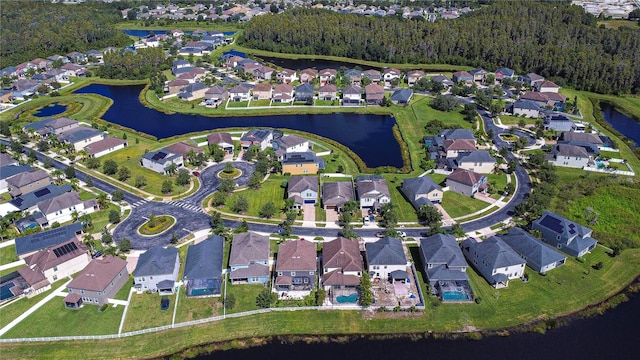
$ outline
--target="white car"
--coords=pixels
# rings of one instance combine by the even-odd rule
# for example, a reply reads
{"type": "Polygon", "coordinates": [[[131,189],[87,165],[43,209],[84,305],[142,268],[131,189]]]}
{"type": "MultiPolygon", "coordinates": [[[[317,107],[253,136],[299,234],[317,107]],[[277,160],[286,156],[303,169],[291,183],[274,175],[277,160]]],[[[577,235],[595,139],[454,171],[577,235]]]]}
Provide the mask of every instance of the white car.
{"type": "Polygon", "coordinates": [[[397,231],[397,236],[402,238],[406,238],[407,235],[406,232],[401,231],[397,231]]]}
{"type": "Polygon", "coordinates": [[[363,222],[365,226],[369,225],[370,224],[370,220],[368,216],[364,216],[366,217],[363,217],[363,222]]]}

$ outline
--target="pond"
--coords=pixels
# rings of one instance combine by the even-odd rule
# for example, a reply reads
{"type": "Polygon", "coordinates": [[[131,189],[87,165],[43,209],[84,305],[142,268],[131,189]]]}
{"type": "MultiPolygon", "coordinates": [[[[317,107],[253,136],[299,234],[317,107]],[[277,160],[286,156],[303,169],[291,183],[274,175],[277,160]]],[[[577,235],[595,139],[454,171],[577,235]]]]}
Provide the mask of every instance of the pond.
{"type": "Polygon", "coordinates": [[[210,117],[201,115],[173,114],[169,115],[142,105],[138,98],[140,91],[145,87],[141,85],[119,86],[93,84],[75,91],[78,93],[96,93],[113,99],[114,103],[102,117],[104,120],[161,138],[165,138],[200,131],[234,127],[260,127],[290,129],[308,132],[334,140],[348,147],[363,160],[368,167],[390,166],[401,168],[403,163],[400,147],[393,134],[392,128],[396,123],[393,117],[385,115],[342,113],[315,115],[308,114],[292,115],[210,117]]]}
{"type": "Polygon", "coordinates": [[[626,137],[632,140],[637,146],[640,145],[640,122],[618,111],[609,103],[601,102],[600,105],[605,120],[616,130],[626,137]]]}
{"type": "MultiPolygon", "coordinates": [[[[145,37],[149,36],[152,31],[155,34],[166,34],[168,30],[158,29],[140,30],[127,29],[122,31],[127,35],[137,37],[145,37]]],[[[231,36],[235,34],[235,32],[224,32],[222,33],[226,36],[231,36]]],[[[185,31],[185,34],[191,34],[191,31],[185,31]]],[[[216,30],[212,30],[210,31],[214,31],[216,30]]]]}
{"type": "Polygon", "coordinates": [[[47,106],[40,108],[35,114],[34,112],[34,116],[39,117],[48,117],[57,115],[62,113],[66,111],[67,110],[67,106],[56,103],[54,103],[47,106]]]}

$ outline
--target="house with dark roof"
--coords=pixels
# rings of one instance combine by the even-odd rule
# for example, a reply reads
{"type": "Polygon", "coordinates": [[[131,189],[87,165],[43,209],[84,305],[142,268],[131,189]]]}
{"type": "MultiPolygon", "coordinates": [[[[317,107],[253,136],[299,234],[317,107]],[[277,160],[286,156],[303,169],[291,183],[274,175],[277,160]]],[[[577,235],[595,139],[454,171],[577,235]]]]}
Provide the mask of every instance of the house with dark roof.
{"type": "Polygon", "coordinates": [[[282,160],[285,153],[307,152],[310,151],[310,141],[297,135],[288,135],[273,139],[271,144],[275,152],[278,159],[282,160]]]}
{"type": "Polygon", "coordinates": [[[591,229],[569,220],[561,216],[550,211],[545,211],[541,217],[532,223],[532,229],[540,231],[545,242],[574,257],[581,257],[592,251],[597,244],[597,240],[591,237],[592,233],[591,229]]]}
{"type": "Polygon", "coordinates": [[[403,194],[417,211],[423,205],[428,205],[430,206],[435,203],[441,203],[443,195],[442,188],[438,185],[428,176],[412,178],[404,179],[400,189],[403,194]]]}
{"type": "Polygon", "coordinates": [[[86,146],[104,139],[105,137],[104,133],[100,131],[90,127],[83,126],[79,126],[68,130],[66,130],[58,134],[58,139],[66,143],[71,144],[74,146],[75,151],[81,151],[86,146]]]}
{"type": "Polygon", "coordinates": [[[462,83],[467,84],[465,85],[470,85],[472,84],[474,80],[474,76],[469,73],[470,72],[464,71],[457,71],[459,72],[454,72],[452,75],[453,82],[457,84],[462,83]]]}
{"type": "Polygon", "coordinates": [[[26,133],[30,133],[31,129],[41,136],[52,134],[58,135],[63,132],[80,126],[77,121],[67,118],[63,117],[61,118],[49,118],[31,123],[24,126],[24,130],[26,133]]]}
{"type": "Polygon", "coordinates": [[[169,295],[174,293],[175,289],[175,283],[178,278],[178,273],[180,266],[180,262],[177,248],[173,247],[164,248],[157,246],[149,249],[140,255],[133,274],[134,278],[134,288],[139,292],[147,291],[152,292],[157,292],[161,295],[169,295]]]}
{"type": "Polygon", "coordinates": [[[210,89],[206,85],[200,82],[195,82],[180,89],[180,91],[178,94],[178,98],[185,101],[192,101],[198,99],[204,98],[206,93],[210,89]]]}
{"type": "Polygon", "coordinates": [[[460,168],[483,174],[488,174],[492,172],[495,168],[496,164],[496,160],[485,150],[478,150],[459,155],[456,161],[458,168],[460,168]]]}
{"type": "Polygon", "coordinates": [[[384,98],[385,93],[383,87],[377,84],[373,83],[365,86],[365,97],[367,105],[377,105],[381,104],[384,98]]]}
{"type": "Polygon", "coordinates": [[[241,284],[245,283],[252,284],[261,284],[266,285],[270,277],[269,261],[270,253],[270,244],[269,237],[265,235],[261,235],[254,232],[234,234],[231,246],[229,261],[230,272],[229,277],[232,284],[241,284]]]}
{"type": "Polygon", "coordinates": [[[515,72],[513,69],[507,68],[500,68],[495,71],[495,80],[502,82],[502,80],[507,79],[505,78],[513,79],[515,76],[515,72]]]}
{"type": "Polygon", "coordinates": [[[466,139],[472,141],[475,145],[475,137],[471,129],[465,129],[457,128],[455,129],[445,129],[440,131],[439,135],[446,140],[466,139]]]}
{"type": "Polygon", "coordinates": [[[54,197],[38,202],[37,207],[40,212],[46,217],[48,225],[56,222],[63,223],[72,220],[75,212],[78,216],[93,213],[99,208],[96,200],[92,199],[85,201],[81,200],[78,193],[75,190],[70,192],[66,192],[54,197]]]}
{"type": "Polygon", "coordinates": [[[389,189],[386,180],[379,175],[365,175],[356,177],[356,190],[360,204],[360,209],[379,209],[383,204],[391,201],[389,189]]]}
{"type": "Polygon", "coordinates": [[[229,91],[226,89],[218,85],[214,85],[206,91],[204,96],[206,105],[216,107],[218,106],[229,98],[229,91]]]}
{"type": "Polygon", "coordinates": [[[73,224],[52,229],[37,233],[27,235],[15,238],[16,253],[19,258],[22,259],[40,250],[57,245],[61,244],[69,240],[76,238],[76,236],[82,233],[82,227],[81,223],[71,223],[73,224]]]}
{"type": "Polygon", "coordinates": [[[574,122],[565,115],[556,113],[552,113],[544,116],[543,122],[545,130],[552,130],[560,132],[568,131],[572,131],[572,129],[574,122]]]}
{"type": "Polygon", "coordinates": [[[381,72],[377,70],[373,69],[369,69],[362,72],[362,78],[367,78],[372,82],[370,83],[379,84],[382,78],[381,72]]]}
{"type": "Polygon", "coordinates": [[[446,76],[442,75],[435,75],[430,78],[431,81],[439,83],[443,85],[445,89],[452,87],[454,84],[454,83],[451,79],[446,76]]]}
{"type": "MultiPolygon", "coordinates": [[[[12,158],[9,154],[5,153],[0,153],[0,167],[3,167],[8,165],[17,166],[19,165],[19,163],[16,159],[12,158]]],[[[0,173],[0,175],[3,179],[8,177],[0,173]]]]}
{"type": "Polygon", "coordinates": [[[331,84],[321,86],[318,90],[318,99],[324,100],[327,101],[332,101],[337,99],[338,98],[337,93],[337,88],[336,86],[331,84]]]}
{"type": "Polygon", "coordinates": [[[116,256],[107,256],[101,259],[93,259],[67,286],[68,295],[63,300],[66,308],[73,309],[77,309],[81,307],[85,304],[98,305],[100,306],[107,303],[109,298],[113,298],[129,279],[129,275],[126,261],[116,256]]]}
{"type": "Polygon", "coordinates": [[[358,87],[361,83],[362,77],[362,73],[360,70],[356,69],[348,69],[344,71],[343,76],[349,78],[350,84],[353,85],[358,85],[358,87]]]}
{"type": "Polygon", "coordinates": [[[194,245],[190,245],[188,249],[183,276],[183,282],[185,283],[186,295],[190,297],[220,296],[221,294],[223,276],[222,271],[224,251],[224,238],[218,235],[214,235],[199,243],[194,245]]]}
{"type": "Polygon", "coordinates": [[[346,202],[349,201],[355,200],[355,195],[353,185],[350,181],[333,182],[327,181],[322,184],[322,200],[323,208],[326,210],[332,209],[340,211],[346,202]]]}
{"type": "Polygon", "coordinates": [[[522,257],[530,268],[542,274],[565,264],[566,260],[566,256],[562,255],[551,247],[524,230],[518,227],[509,229],[507,234],[498,236],[522,257]]]}
{"type": "Polygon", "coordinates": [[[458,168],[446,177],[446,186],[451,190],[467,196],[472,196],[478,192],[485,192],[489,184],[488,185],[487,177],[469,170],[458,168]]]}
{"type": "Polygon", "coordinates": [[[589,133],[585,133],[565,131],[560,133],[558,137],[558,142],[563,143],[579,143],[577,142],[592,144],[598,146],[604,145],[602,139],[596,135],[589,133]]]}
{"type": "Polygon", "coordinates": [[[526,262],[510,247],[502,240],[494,236],[492,236],[481,242],[479,242],[472,238],[468,238],[461,243],[462,251],[470,264],[493,286],[497,289],[507,287],[510,279],[523,278],[526,262]]]}
{"type": "Polygon", "coordinates": [[[342,101],[343,105],[360,105],[362,98],[362,87],[355,85],[350,85],[342,90],[342,101]]]}
{"type": "Polygon", "coordinates": [[[180,154],[172,152],[165,148],[160,150],[147,152],[142,157],[140,162],[142,166],[149,169],[162,174],[166,174],[168,169],[171,164],[173,164],[178,168],[183,166],[184,160],[183,156],[180,154]]]}
{"type": "Polygon", "coordinates": [[[253,74],[256,79],[261,80],[271,80],[273,74],[275,70],[274,69],[267,66],[261,66],[256,69],[253,70],[253,74]]]}
{"type": "Polygon", "coordinates": [[[409,89],[399,89],[394,91],[390,97],[391,102],[397,105],[407,105],[411,100],[413,96],[413,90],[409,89]]]}
{"type": "Polygon", "coordinates": [[[282,158],[281,162],[282,166],[282,173],[285,174],[287,173],[293,175],[306,175],[317,174],[319,170],[324,169],[325,165],[324,160],[316,155],[314,152],[309,151],[305,152],[299,152],[285,153],[282,158]]]}
{"type": "Polygon", "coordinates": [[[84,149],[89,155],[89,156],[97,158],[118,150],[122,149],[128,145],[127,141],[123,139],[111,137],[105,137],[105,138],[96,142],[90,144],[84,147],[84,149]]]}
{"type": "Polygon", "coordinates": [[[282,242],[279,246],[277,255],[276,268],[275,290],[279,293],[279,297],[286,297],[303,298],[316,288],[317,256],[316,244],[312,242],[302,239],[298,240],[290,240],[282,242]]]}
{"type": "Polygon", "coordinates": [[[164,149],[172,153],[178,154],[184,157],[186,157],[189,152],[193,152],[197,154],[202,153],[204,153],[204,150],[196,146],[183,142],[178,142],[165,147],[164,149]]]}
{"type": "Polygon", "coordinates": [[[394,276],[398,274],[397,280],[404,280],[407,276],[406,272],[408,264],[403,244],[400,239],[390,237],[386,237],[374,242],[369,242],[365,244],[365,251],[369,274],[372,279],[381,279],[382,281],[395,280],[394,276]],[[404,277],[400,274],[404,271],[404,277]]]}
{"type": "MultiPolygon", "coordinates": [[[[0,193],[3,193],[9,191],[9,186],[7,182],[8,179],[19,174],[32,171],[32,167],[28,165],[17,165],[17,160],[16,162],[5,165],[0,166],[0,193]]],[[[3,155],[7,155],[8,158],[14,160],[6,154],[0,154],[3,155]]]]}
{"type": "Polygon", "coordinates": [[[8,191],[12,197],[16,197],[26,193],[36,191],[53,183],[47,172],[43,170],[34,170],[36,171],[22,172],[17,174],[7,179],[6,180],[8,191]]]}
{"type": "Polygon", "coordinates": [[[87,247],[75,237],[60,244],[54,245],[38,251],[23,258],[29,271],[39,272],[46,278],[49,283],[53,283],[58,280],[72,275],[82,270],[89,264],[90,258],[87,247]]]}
{"type": "Polygon", "coordinates": [[[584,147],[570,144],[556,144],[552,150],[552,154],[547,155],[547,160],[557,166],[577,168],[581,169],[595,163],[592,157],[584,147]]]}
{"type": "Polygon", "coordinates": [[[301,84],[295,88],[295,101],[300,102],[305,102],[312,101],[315,95],[315,91],[314,86],[309,83],[303,83],[301,84]]]}
{"type": "Polygon", "coordinates": [[[340,295],[348,295],[355,293],[360,283],[360,278],[364,269],[363,260],[360,251],[358,240],[339,237],[323,244],[322,255],[322,274],[321,283],[327,294],[334,304],[336,303],[335,298],[340,295]]]}
{"type": "Polygon", "coordinates": [[[241,144],[243,149],[247,149],[253,146],[258,146],[260,149],[260,151],[264,151],[271,143],[273,139],[273,133],[271,130],[261,129],[253,129],[255,130],[250,130],[242,135],[240,139],[241,144]]]}
{"type": "Polygon", "coordinates": [[[521,80],[525,83],[531,86],[534,86],[537,82],[541,82],[545,80],[545,78],[537,74],[533,73],[529,73],[521,77],[521,80]]]}
{"type": "Polygon", "coordinates": [[[315,204],[318,196],[318,179],[314,176],[290,176],[287,187],[287,199],[294,199],[294,203],[297,208],[301,208],[305,204],[315,204]]]}
{"type": "Polygon", "coordinates": [[[473,301],[473,293],[470,286],[468,277],[466,273],[467,263],[456,239],[452,235],[437,234],[424,238],[420,239],[420,257],[422,261],[424,272],[428,279],[432,295],[437,296],[444,302],[450,302],[473,301]]]}
{"type": "Polygon", "coordinates": [[[9,203],[17,209],[16,211],[28,211],[32,212],[37,210],[37,204],[42,201],[52,198],[67,192],[73,191],[73,187],[69,184],[65,184],[58,186],[50,184],[38,190],[24,194],[9,201],[9,203]]]}
{"type": "Polygon", "coordinates": [[[208,145],[216,145],[223,149],[227,154],[233,154],[234,150],[234,143],[232,138],[229,133],[223,132],[225,133],[213,133],[207,136],[208,145]]]}
{"type": "Polygon", "coordinates": [[[513,115],[518,116],[523,116],[531,118],[535,118],[540,117],[543,110],[539,104],[533,101],[529,100],[520,99],[511,104],[508,108],[513,115]]]}
{"type": "Polygon", "coordinates": [[[521,94],[519,100],[528,100],[536,103],[542,108],[548,109],[552,109],[558,111],[563,111],[566,106],[566,96],[562,94],[553,92],[540,92],[528,91],[521,94]]]}
{"type": "Polygon", "coordinates": [[[488,71],[483,69],[484,68],[478,68],[470,70],[467,72],[473,76],[473,80],[477,82],[484,82],[485,78],[489,73],[488,71]]]}

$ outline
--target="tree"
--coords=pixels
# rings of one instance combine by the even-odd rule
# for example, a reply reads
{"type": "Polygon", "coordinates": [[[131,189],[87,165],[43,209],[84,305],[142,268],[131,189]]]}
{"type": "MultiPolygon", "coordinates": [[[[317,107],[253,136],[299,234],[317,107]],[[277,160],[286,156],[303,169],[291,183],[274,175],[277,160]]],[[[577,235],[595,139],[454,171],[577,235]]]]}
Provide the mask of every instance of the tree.
{"type": "Polygon", "coordinates": [[[125,253],[130,251],[130,250],[132,246],[131,241],[127,238],[123,238],[122,240],[121,238],[119,245],[118,243],[118,248],[120,251],[125,253]]]}
{"type": "Polygon", "coordinates": [[[249,206],[248,201],[243,195],[239,195],[236,199],[232,207],[231,206],[231,210],[237,213],[247,212],[249,206]]]}
{"type": "Polygon", "coordinates": [[[235,189],[236,184],[235,180],[231,179],[223,179],[219,186],[218,190],[221,192],[229,194],[230,193],[235,189]]]}
{"type": "Polygon", "coordinates": [[[431,107],[437,110],[444,111],[452,111],[460,106],[460,101],[454,97],[450,95],[442,95],[438,94],[431,102],[431,107]]]}
{"type": "Polygon", "coordinates": [[[452,235],[458,238],[464,237],[465,236],[465,232],[461,225],[457,223],[453,225],[450,231],[452,235]]]}
{"type": "Polygon", "coordinates": [[[93,181],[91,177],[87,177],[85,183],[87,187],[93,187],[93,181]]]}
{"type": "Polygon", "coordinates": [[[224,167],[223,170],[224,173],[229,174],[233,173],[236,170],[232,163],[228,162],[227,162],[224,167]]]}
{"type": "Polygon", "coordinates": [[[64,173],[67,179],[71,179],[76,177],[76,173],[75,169],[73,165],[72,165],[65,168],[64,173]]]}
{"type": "Polygon", "coordinates": [[[228,293],[230,294],[227,294],[223,302],[224,302],[224,306],[228,309],[233,309],[235,305],[236,301],[235,296],[233,293],[228,293]]]}
{"type": "Polygon", "coordinates": [[[477,113],[477,106],[473,103],[466,103],[462,112],[463,116],[464,114],[464,119],[468,122],[472,123],[475,121],[477,113]]]}
{"type": "Polygon", "coordinates": [[[171,244],[175,244],[178,243],[179,237],[175,231],[176,230],[172,230],[171,236],[170,240],[171,244]]]}
{"type": "Polygon", "coordinates": [[[11,131],[10,126],[8,121],[4,121],[0,122],[0,134],[6,136],[6,137],[10,137],[11,135],[11,131]]]}
{"type": "Polygon", "coordinates": [[[238,233],[243,233],[248,231],[249,230],[249,226],[246,220],[244,219],[243,219],[239,226],[235,229],[235,232],[238,233]]]}
{"type": "Polygon", "coordinates": [[[512,173],[516,170],[517,166],[517,161],[514,159],[512,159],[508,162],[507,173],[511,174],[512,173]]]}
{"type": "Polygon", "coordinates": [[[145,176],[141,175],[135,177],[135,187],[138,188],[142,188],[147,185],[147,181],[145,176]]]}
{"type": "Polygon", "coordinates": [[[114,190],[112,193],[112,200],[116,202],[119,202],[123,200],[124,199],[124,195],[123,191],[119,190],[114,190]]]}
{"type": "Polygon", "coordinates": [[[173,184],[170,180],[166,179],[168,180],[164,180],[161,186],[161,192],[164,194],[168,194],[172,192],[173,190],[173,184]]]}
{"type": "Polygon", "coordinates": [[[115,175],[118,170],[118,164],[113,160],[106,160],[103,164],[103,173],[107,175],[115,175]]]}
{"type": "Polygon", "coordinates": [[[108,202],[107,195],[104,193],[100,192],[97,198],[97,202],[100,209],[104,209],[108,207],[108,202]]]}
{"type": "Polygon", "coordinates": [[[373,304],[373,295],[371,289],[371,280],[367,271],[364,271],[360,279],[360,306],[367,307],[373,304]]]}
{"type": "Polygon", "coordinates": [[[277,298],[277,294],[272,292],[269,288],[264,288],[258,295],[256,299],[256,305],[260,308],[267,308],[271,307],[272,304],[276,302],[277,298]]]}
{"type": "Polygon", "coordinates": [[[64,172],[58,169],[56,169],[51,172],[51,176],[54,178],[56,183],[60,184],[64,175],[64,172]]]}
{"type": "Polygon", "coordinates": [[[210,224],[213,230],[219,227],[224,227],[224,223],[223,221],[220,213],[215,210],[211,212],[210,220],[210,224]]]}
{"type": "Polygon", "coordinates": [[[37,158],[37,154],[34,149],[29,149],[27,153],[27,160],[29,164],[32,164],[36,162],[37,158]]]}
{"type": "Polygon", "coordinates": [[[130,171],[127,167],[123,166],[118,169],[118,171],[117,176],[118,180],[123,181],[123,182],[128,180],[129,179],[131,175],[130,171]]]}
{"type": "Polygon", "coordinates": [[[185,186],[189,184],[191,180],[191,176],[187,170],[181,169],[178,173],[176,180],[176,184],[180,186],[185,186]]]}
{"type": "Polygon", "coordinates": [[[215,144],[209,144],[208,149],[209,147],[209,152],[211,157],[215,162],[219,162],[223,160],[225,155],[225,152],[219,145],[215,144]]]}
{"type": "Polygon", "coordinates": [[[418,218],[421,222],[425,223],[428,226],[432,228],[440,228],[440,223],[442,219],[442,214],[434,207],[426,204],[421,206],[417,212],[418,218]]]}
{"type": "Polygon", "coordinates": [[[254,172],[251,176],[247,185],[248,185],[249,188],[256,190],[260,188],[263,176],[261,176],[258,172],[254,172]]]}
{"type": "Polygon", "coordinates": [[[165,170],[167,174],[171,175],[175,174],[178,168],[176,164],[174,163],[170,163],[165,170]]]}
{"type": "Polygon", "coordinates": [[[49,151],[50,147],[50,146],[49,142],[43,139],[37,142],[36,146],[39,152],[45,152],[49,151]]]}
{"type": "Polygon", "coordinates": [[[90,169],[97,169],[101,166],[99,158],[89,157],[85,159],[85,165],[90,169]]]}
{"type": "Polygon", "coordinates": [[[120,212],[117,210],[113,209],[109,212],[109,216],[108,218],[110,223],[115,224],[119,223],[121,219],[120,218],[120,212]]]}
{"type": "Polygon", "coordinates": [[[19,154],[23,152],[24,147],[20,142],[15,140],[11,140],[10,144],[10,148],[13,153],[15,154],[19,154]]]}
{"type": "Polygon", "coordinates": [[[398,221],[398,217],[396,208],[394,204],[390,203],[386,203],[381,206],[380,213],[383,219],[383,223],[387,231],[394,232],[395,234],[395,228],[398,221]]]}
{"type": "Polygon", "coordinates": [[[113,239],[112,235],[104,228],[104,230],[102,233],[101,238],[101,242],[107,245],[111,243],[112,243],[113,239]]]}
{"type": "Polygon", "coordinates": [[[260,217],[266,218],[268,219],[274,216],[277,211],[277,209],[274,203],[270,201],[269,201],[262,206],[259,213],[260,217]]]}

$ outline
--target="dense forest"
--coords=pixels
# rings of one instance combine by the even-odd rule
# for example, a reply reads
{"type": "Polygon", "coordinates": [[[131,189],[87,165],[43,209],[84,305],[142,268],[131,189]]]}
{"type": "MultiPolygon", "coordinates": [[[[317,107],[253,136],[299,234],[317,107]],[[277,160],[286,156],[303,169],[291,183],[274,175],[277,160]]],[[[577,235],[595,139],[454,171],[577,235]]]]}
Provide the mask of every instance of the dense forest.
{"type": "Polygon", "coordinates": [[[123,46],[131,42],[124,33],[113,28],[113,24],[121,20],[121,15],[115,7],[107,4],[93,3],[89,5],[69,5],[45,3],[30,1],[3,1],[0,7],[0,69],[39,57],[47,57],[56,53],[63,55],[73,51],[83,52],[92,49],[100,49],[110,46],[123,46]]]}
{"type": "Polygon", "coordinates": [[[326,10],[297,8],[282,14],[256,17],[247,24],[241,42],[248,47],[284,53],[319,54],[385,62],[408,63],[442,63],[483,67],[490,71],[506,66],[520,73],[535,72],[555,80],[560,84],[598,93],[640,93],[640,30],[625,29],[611,30],[597,27],[596,19],[579,7],[566,4],[525,1],[503,1],[483,8],[461,18],[433,23],[384,17],[370,17],[340,14],[326,10]]]}

